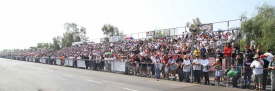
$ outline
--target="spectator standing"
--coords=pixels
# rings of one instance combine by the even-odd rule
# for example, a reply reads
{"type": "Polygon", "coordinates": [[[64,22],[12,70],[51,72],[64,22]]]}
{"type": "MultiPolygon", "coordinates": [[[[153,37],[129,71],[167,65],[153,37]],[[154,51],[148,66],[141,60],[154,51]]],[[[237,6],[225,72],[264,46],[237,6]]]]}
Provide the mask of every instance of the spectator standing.
{"type": "Polygon", "coordinates": [[[164,78],[168,78],[168,74],[167,76],[168,72],[168,61],[169,59],[167,55],[162,55],[160,59],[161,59],[162,69],[161,67],[162,74],[164,78]]]}
{"type": "Polygon", "coordinates": [[[220,49],[217,49],[216,52],[216,56],[217,60],[219,60],[222,66],[222,60],[224,59],[224,55],[220,49]]]}
{"type": "Polygon", "coordinates": [[[85,69],[89,69],[90,68],[90,64],[89,57],[88,55],[84,55],[83,54],[82,59],[84,59],[85,63],[85,69]]]}
{"type": "Polygon", "coordinates": [[[194,49],[193,54],[193,55],[197,57],[200,56],[200,51],[198,48],[194,49]]]}
{"type": "Polygon", "coordinates": [[[217,83],[217,85],[220,85],[220,81],[221,81],[223,75],[222,64],[222,59],[216,58],[216,62],[213,64],[211,65],[214,66],[216,71],[215,72],[215,80],[217,83]]]}
{"type": "Polygon", "coordinates": [[[191,68],[191,60],[186,56],[184,56],[183,66],[183,70],[184,78],[185,82],[190,82],[190,78],[191,68]]]}
{"type": "Polygon", "coordinates": [[[207,52],[207,50],[203,45],[201,49],[200,48],[200,53],[202,57],[205,56],[206,56],[207,52]]]}
{"type": "Polygon", "coordinates": [[[259,55],[255,55],[254,57],[254,61],[251,63],[250,67],[253,68],[253,75],[256,88],[256,90],[262,90],[262,85],[263,71],[263,67],[264,63],[263,60],[260,59],[259,55]]]}
{"type": "Polygon", "coordinates": [[[160,64],[160,60],[159,56],[154,56],[156,57],[152,56],[151,58],[155,66],[155,77],[158,79],[160,79],[160,74],[162,66],[161,62],[160,64]]]}
{"type": "Polygon", "coordinates": [[[194,81],[199,84],[201,81],[201,72],[202,68],[201,63],[201,58],[200,60],[198,56],[195,56],[195,57],[192,62],[193,67],[194,81]]]}
{"type": "Polygon", "coordinates": [[[77,58],[79,57],[75,57],[73,60],[73,67],[76,68],[77,68],[77,58]]]}
{"type": "Polygon", "coordinates": [[[182,71],[183,67],[182,69],[183,65],[182,67],[183,62],[183,58],[179,57],[176,61],[178,68],[177,69],[177,73],[179,77],[179,81],[181,81],[181,83],[184,79],[183,70],[182,71]]]}
{"type": "Polygon", "coordinates": [[[270,63],[268,68],[271,70],[271,91],[275,91],[275,60],[273,57],[273,59],[270,63]]]}
{"type": "MultiPolygon", "coordinates": [[[[233,49],[232,58],[233,62],[232,60],[233,63],[231,64],[235,64],[233,65],[238,64],[238,60],[236,58],[239,54],[240,56],[240,49],[238,45],[235,45],[233,49]],[[237,63],[236,64],[236,62],[237,62],[237,63]]],[[[241,64],[243,64],[242,62],[241,64]]]]}
{"type": "Polygon", "coordinates": [[[229,67],[231,63],[233,63],[231,58],[232,54],[232,50],[233,50],[230,44],[228,43],[224,48],[224,54],[225,58],[226,68],[228,68],[229,67]]]}
{"type": "Polygon", "coordinates": [[[177,80],[176,79],[175,71],[177,70],[177,66],[176,61],[177,57],[178,56],[174,55],[170,57],[168,61],[169,71],[169,72],[168,76],[169,74],[168,79],[170,75],[173,76],[173,80],[177,80]]]}
{"type": "Polygon", "coordinates": [[[233,72],[232,77],[232,83],[233,87],[238,88],[238,81],[241,75],[241,71],[240,73],[241,69],[241,67],[234,65],[232,65],[229,72],[226,74],[230,75],[230,71],[233,72]]]}
{"type": "Polygon", "coordinates": [[[146,75],[150,77],[151,75],[151,70],[153,66],[151,66],[152,62],[152,60],[148,57],[150,56],[146,56],[145,58],[146,68],[146,75]]]}
{"type": "Polygon", "coordinates": [[[265,55],[261,55],[260,57],[263,61],[264,62],[263,69],[264,67],[263,72],[262,86],[263,88],[261,89],[265,90],[266,89],[268,74],[268,67],[270,62],[267,60],[265,55]]]}
{"type": "Polygon", "coordinates": [[[242,67],[244,63],[243,64],[244,60],[243,62],[243,56],[240,52],[240,54],[236,55],[235,60],[236,61],[235,64],[236,66],[241,67],[242,67]]]}
{"type": "Polygon", "coordinates": [[[255,53],[253,49],[252,50],[252,46],[250,49],[247,45],[245,52],[245,56],[244,69],[244,84],[243,88],[250,88],[251,78],[252,74],[252,70],[250,66],[253,60],[253,56],[255,53]]]}
{"type": "Polygon", "coordinates": [[[201,63],[203,67],[203,76],[205,81],[205,85],[210,85],[209,76],[209,70],[210,66],[209,65],[209,61],[206,56],[203,56],[201,62],[201,63]]]}
{"type": "Polygon", "coordinates": [[[268,57],[266,59],[270,62],[273,60],[274,56],[272,53],[272,50],[270,48],[264,55],[268,57]]]}

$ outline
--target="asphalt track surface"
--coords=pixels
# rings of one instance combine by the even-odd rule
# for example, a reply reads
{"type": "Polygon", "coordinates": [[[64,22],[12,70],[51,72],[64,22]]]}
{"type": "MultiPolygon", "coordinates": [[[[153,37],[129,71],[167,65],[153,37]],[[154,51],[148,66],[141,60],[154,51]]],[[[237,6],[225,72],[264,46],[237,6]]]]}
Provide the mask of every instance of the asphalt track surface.
{"type": "Polygon", "coordinates": [[[21,61],[6,59],[0,59],[0,91],[248,91],[242,89],[228,88],[215,86],[211,86],[201,85],[189,83],[180,82],[165,80],[157,80],[153,78],[147,78],[113,73],[103,72],[88,70],[59,66],[36,63],[21,61]]]}

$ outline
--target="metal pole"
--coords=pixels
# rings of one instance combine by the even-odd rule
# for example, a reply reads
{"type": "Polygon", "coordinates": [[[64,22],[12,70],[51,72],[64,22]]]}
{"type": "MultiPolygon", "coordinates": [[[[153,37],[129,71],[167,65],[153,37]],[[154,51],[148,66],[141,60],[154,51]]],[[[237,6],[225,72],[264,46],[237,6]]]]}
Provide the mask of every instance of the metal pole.
{"type": "Polygon", "coordinates": [[[230,21],[228,21],[227,23],[228,31],[230,27],[230,21]]]}

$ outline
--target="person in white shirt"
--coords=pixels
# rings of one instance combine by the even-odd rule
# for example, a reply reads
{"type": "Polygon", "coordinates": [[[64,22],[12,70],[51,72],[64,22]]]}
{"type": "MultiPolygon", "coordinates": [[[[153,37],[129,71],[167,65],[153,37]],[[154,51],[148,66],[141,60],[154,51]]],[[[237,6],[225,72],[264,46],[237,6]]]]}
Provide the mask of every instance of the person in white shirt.
{"type": "Polygon", "coordinates": [[[268,57],[266,59],[270,62],[273,60],[274,56],[272,53],[272,50],[270,49],[266,52],[268,53],[263,54],[268,57]]]}
{"type": "Polygon", "coordinates": [[[254,58],[255,60],[251,63],[250,67],[253,68],[253,74],[256,87],[257,90],[261,90],[262,88],[262,81],[263,71],[263,67],[264,63],[263,60],[260,59],[259,55],[255,55],[254,58]]]}
{"type": "Polygon", "coordinates": [[[209,67],[210,69],[209,65],[209,61],[206,56],[203,56],[201,62],[202,67],[203,65],[203,71],[202,69],[203,73],[203,76],[205,81],[205,85],[209,85],[210,84],[209,77],[209,67]]]}
{"type": "Polygon", "coordinates": [[[182,66],[183,70],[184,78],[185,82],[190,82],[190,78],[191,66],[191,60],[186,56],[184,56],[184,59],[182,64],[183,68],[182,66]]]}
{"type": "Polygon", "coordinates": [[[201,58],[200,60],[198,56],[197,56],[193,59],[192,63],[193,67],[194,81],[198,83],[202,82],[201,81],[201,76],[200,78],[201,74],[202,67],[201,62],[201,58]]]}

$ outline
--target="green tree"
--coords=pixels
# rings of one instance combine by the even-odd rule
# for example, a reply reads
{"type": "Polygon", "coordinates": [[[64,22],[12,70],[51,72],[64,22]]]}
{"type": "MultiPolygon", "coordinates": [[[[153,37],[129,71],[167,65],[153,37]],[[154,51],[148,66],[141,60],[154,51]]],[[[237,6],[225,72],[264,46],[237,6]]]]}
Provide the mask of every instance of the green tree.
{"type": "Polygon", "coordinates": [[[65,47],[70,47],[74,41],[73,40],[73,34],[68,32],[64,32],[66,33],[63,33],[63,36],[61,40],[62,45],[61,43],[63,49],[65,47]]]}
{"type": "Polygon", "coordinates": [[[88,41],[88,37],[86,35],[86,28],[82,26],[78,25],[74,23],[66,23],[65,22],[64,27],[66,31],[67,32],[63,33],[63,37],[61,39],[61,45],[62,49],[64,47],[69,47],[71,46],[73,42],[84,42],[88,41]]]}
{"type": "Polygon", "coordinates": [[[200,29],[200,25],[202,25],[202,24],[199,18],[195,18],[195,20],[194,18],[192,23],[191,25],[188,21],[186,25],[188,28],[189,26],[189,31],[193,33],[193,34],[197,34],[203,30],[200,29]]]}
{"type": "Polygon", "coordinates": [[[165,33],[163,31],[159,30],[155,30],[154,38],[155,37],[156,38],[165,37],[165,33]]]}
{"type": "Polygon", "coordinates": [[[37,47],[31,47],[28,49],[33,50],[37,50],[37,47]]]}
{"type": "Polygon", "coordinates": [[[49,43],[37,43],[37,44],[36,48],[41,49],[51,49],[51,45],[53,44],[49,43]]]}
{"type": "Polygon", "coordinates": [[[54,37],[53,40],[53,45],[52,43],[53,47],[53,50],[57,50],[61,49],[61,39],[58,35],[57,37],[54,37]]]}
{"type": "Polygon", "coordinates": [[[105,35],[109,37],[116,36],[120,35],[122,33],[120,33],[118,28],[112,25],[108,24],[104,24],[102,28],[103,29],[101,29],[104,34],[105,35]]]}
{"type": "MultiPolygon", "coordinates": [[[[203,31],[200,29],[200,27],[202,24],[199,18],[195,18],[195,20],[194,18],[192,24],[188,22],[187,21],[186,27],[188,27],[190,32],[192,33],[192,40],[195,40],[196,37],[195,36],[201,32],[203,31]]],[[[191,45],[195,45],[197,42],[198,41],[194,41],[194,43],[193,41],[191,45]]]]}
{"type": "Polygon", "coordinates": [[[275,36],[274,38],[275,32],[275,9],[273,6],[265,5],[264,5],[260,7],[259,6],[257,15],[249,19],[241,24],[241,32],[243,35],[243,39],[245,40],[246,44],[249,44],[252,40],[256,42],[257,46],[264,50],[271,49],[275,50],[275,36]]]}

